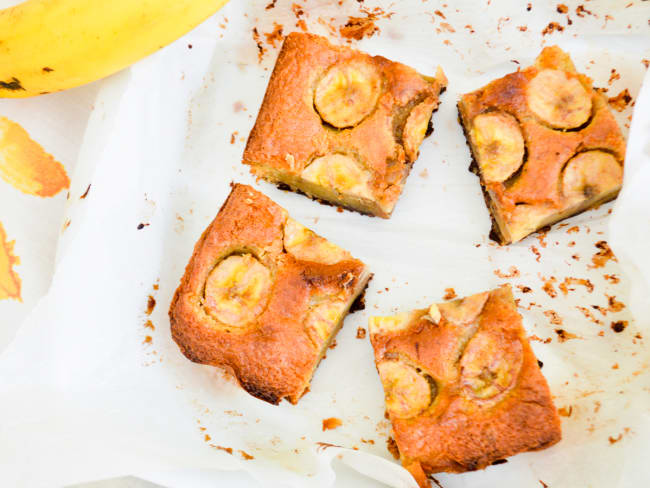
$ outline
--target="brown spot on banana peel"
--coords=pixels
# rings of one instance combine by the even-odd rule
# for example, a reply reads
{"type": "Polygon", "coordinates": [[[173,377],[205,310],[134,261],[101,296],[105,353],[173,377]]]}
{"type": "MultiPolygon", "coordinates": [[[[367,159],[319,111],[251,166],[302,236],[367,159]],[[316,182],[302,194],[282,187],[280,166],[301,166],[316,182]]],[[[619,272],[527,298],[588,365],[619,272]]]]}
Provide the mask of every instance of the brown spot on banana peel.
{"type": "Polygon", "coordinates": [[[20,80],[15,77],[12,77],[10,81],[0,81],[0,88],[12,91],[25,91],[25,89],[22,85],[20,81],[20,80]]]}

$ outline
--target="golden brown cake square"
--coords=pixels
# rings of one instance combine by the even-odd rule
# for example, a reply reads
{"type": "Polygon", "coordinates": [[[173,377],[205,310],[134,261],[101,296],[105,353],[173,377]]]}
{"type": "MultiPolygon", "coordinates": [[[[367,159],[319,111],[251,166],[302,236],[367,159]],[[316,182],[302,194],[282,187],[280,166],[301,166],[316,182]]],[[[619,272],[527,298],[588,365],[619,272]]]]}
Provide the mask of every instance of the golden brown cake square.
{"type": "Polygon", "coordinates": [[[290,218],[286,210],[249,186],[236,183],[220,211],[196,244],[191,258],[172,301],[169,312],[172,336],[185,356],[193,362],[221,367],[232,373],[244,389],[253,396],[274,404],[285,398],[295,404],[307,390],[313,373],[352,305],[364,290],[371,275],[364,264],[345,251],[290,218]]]}
{"type": "Polygon", "coordinates": [[[519,241],[536,230],[615,198],[622,186],[625,141],[603,95],[593,88],[591,79],[577,72],[568,54],[555,46],[545,48],[532,66],[507,75],[474,92],[462,96],[458,104],[460,118],[474,160],[470,169],[479,175],[485,198],[493,220],[491,237],[503,244],[519,241]]]}
{"type": "Polygon", "coordinates": [[[439,96],[447,81],[439,68],[435,77],[424,76],[407,66],[345,47],[332,45],[325,38],[305,33],[291,33],[285,40],[271,77],[255,125],[251,131],[243,157],[243,163],[250,165],[254,175],[319,200],[325,201],[363,213],[388,218],[393,210],[428,129],[432,113],[437,106],[439,96]]]}
{"type": "Polygon", "coordinates": [[[508,284],[497,289],[395,316],[369,318],[370,339],[374,349],[376,365],[384,388],[387,411],[402,464],[414,477],[421,487],[428,487],[427,475],[438,472],[461,472],[485,468],[496,461],[520,452],[543,449],[557,443],[561,437],[560,421],[547,384],[529,343],[508,284]]]}

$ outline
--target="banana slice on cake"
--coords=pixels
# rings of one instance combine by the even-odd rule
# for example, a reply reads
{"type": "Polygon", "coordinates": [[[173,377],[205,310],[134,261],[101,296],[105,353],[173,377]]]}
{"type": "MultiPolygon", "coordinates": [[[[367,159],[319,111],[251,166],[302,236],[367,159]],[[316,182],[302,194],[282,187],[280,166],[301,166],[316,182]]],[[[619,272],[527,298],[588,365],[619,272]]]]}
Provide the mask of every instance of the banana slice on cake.
{"type": "Polygon", "coordinates": [[[481,173],[485,182],[500,182],[504,181],[517,171],[523,162],[525,148],[523,136],[518,122],[515,117],[507,113],[499,111],[482,113],[474,118],[470,136],[475,148],[481,173]]]}
{"type": "MultiPolygon", "coordinates": [[[[438,304],[436,308],[441,315],[448,321],[457,325],[462,325],[472,323],[480,314],[490,293],[484,292],[464,298],[438,304]]],[[[429,312],[435,314],[435,310],[429,312]]]]}
{"type": "Polygon", "coordinates": [[[344,128],[356,125],[372,112],[376,105],[381,93],[382,81],[375,67],[361,61],[351,61],[335,65],[328,70],[318,84],[315,91],[314,105],[323,120],[336,128],[344,128]]]}
{"type": "Polygon", "coordinates": [[[623,174],[623,169],[617,160],[609,153],[597,150],[591,150],[576,155],[567,163],[562,176],[562,192],[569,202],[577,202],[616,190],[622,184],[623,174]]]}
{"type": "Polygon", "coordinates": [[[418,415],[430,405],[432,400],[432,385],[427,378],[413,367],[399,360],[385,360],[376,365],[384,388],[386,407],[391,414],[399,418],[410,418],[418,415]]]}
{"type": "Polygon", "coordinates": [[[418,156],[420,146],[424,140],[429,122],[430,121],[434,103],[432,100],[425,100],[414,107],[409,114],[404,127],[402,135],[404,150],[409,161],[415,161],[418,156]]]}
{"type": "Polygon", "coordinates": [[[316,262],[329,265],[348,259],[352,259],[351,254],[338,246],[319,236],[309,229],[288,217],[284,227],[284,236],[283,240],[286,251],[291,254],[299,260],[316,262]]]}
{"type": "Polygon", "coordinates": [[[552,69],[543,69],[528,84],[526,94],[529,108],[537,117],[552,127],[558,129],[569,129],[578,127],[587,122],[591,114],[592,103],[590,95],[577,77],[571,77],[564,71],[552,69]]]}
{"type": "Polygon", "coordinates": [[[204,304],[210,313],[221,322],[233,326],[243,326],[250,322],[264,310],[272,284],[271,274],[267,267],[250,254],[231,255],[219,263],[212,271],[206,280],[204,304]]]}
{"type": "Polygon", "coordinates": [[[510,340],[502,336],[497,337],[492,333],[480,331],[472,337],[467,346],[460,362],[461,374],[461,384],[470,396],[480,400],[486,400],[494,398],[510,389],[514,385],[523,361],[523,348],[520,341],[516,339],[510,340]]]}
{"type": "Polygon", "coordinates": [[[315,159],[301,172],[301,177],[307,181],[315,183],[324,188],[332,188],[341,194],[351,195],[363,198],[373,199],[373,196],[370,184],[371,176],[369,172],[361,167],[354,158],[343,154],[334,153],[326,155],[315,159]]]}

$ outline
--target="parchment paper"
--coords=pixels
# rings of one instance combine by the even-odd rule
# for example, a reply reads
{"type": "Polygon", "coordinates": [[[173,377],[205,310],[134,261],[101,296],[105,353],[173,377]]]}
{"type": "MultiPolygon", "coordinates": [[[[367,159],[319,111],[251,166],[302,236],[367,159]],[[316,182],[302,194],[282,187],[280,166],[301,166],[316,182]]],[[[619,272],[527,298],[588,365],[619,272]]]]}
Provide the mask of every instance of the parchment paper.
{"type": "MultiPolygon", "coordinates": [[[[96,85],[97,95],[74,164],[65,162],[73,180],[64,216],[39,215],[39,209],[22,209],[2,191],[2,220],[19,212],[30,225],[53,228],[70,219],[70,227],[59,237],[52,285],[19,328],[14,341],[0,354],[0,471],[5,486],[53,486],[120,475],[158,472],[156,480],[164,483],[166,469],[245,469],[270,486],[325,487],[335,483],[331,462],[335,457],[365,474],[396,488],[416,486],[385,449],[390,427],[384,417],[383,395],[368,339],[355,338],[370,314],[391,314],[440,301],[450,287],[460,297],[511,282],[533,346],[563,416],[563,441],[546,451],[518,455],[483,472],[435,476],[444,488],[501,486],[512,487],[640,486],[650,478],[644,450],[650,438],[648,318],[650,173],[649,88],[637,99],[650,49],[647,20],[650,9],[642,2],[587,2],[588,14],[576,15],[577,2],[566,2],[572,24],[551,3],[508,1],[467,1],[444,4],[431,1],[375,2],[306,2],[301,15],[292,11],[290,2],[233,2],[186,37],[127,70],[96,85]],[[220,208],[232,180],[252,184],[289,210],[293,217],[367,262],[376,275],[367,293],[367,308],[348,317],[334,347],[317,370],[310,391],[297,405],[270,406],[249,396],[218,369],[189,363],[171,340],[166,310],[197,238],[220,208]],[[360,8],[375,13],[380,31],[354,45],[361,49],[409,64],[425,74],[442,65],[450,84],[434,117],[435,132],[422,144],[421,153],[391,220],[370,218],[320,205],[253,179],[239,162],[280,44],[266,37],[278,23],[286,35],[302,18],[310,31],[341,41],[336,30],[352,16],[365,17],[360,8]],[[476,177],[467,171],[469,155],[455,112],[458,95],[532,62],[543,45],[553,42],[570,52],[577,66],[612,96],[628,87],[637,107],[629,142],[624,191],[618,201],[570,219],[547,233],[504,248],[488,241],[489,218],[476,177]],[[608,241],[618,257],[597,268],[592,261],[598,241],[608,241]],[[594,288],[569,283],[566,294],[558,287],[568,277],[588,279],[594,288]],[[343,426],[323,433],[322,419],[340,417],[343,426]],[[558,22],[565,30],[542,36],[549,22],[558,22]],[[628,326],[618,334],[610,326],[625,320],[628,326]],[[150,294],[156,303],[150,316],[146,314],[150,294]],[[563,329],[572,338],[562,341],[555,329],[563,329]],[[542,289],[550,281],[555,298],[542,289]],[[256,26],[262,50],[253,39],[256,26]],[[91,183],[88,197],[79,199],[91,183]]],[[[1,101],[0,114],[20,109],[21,124],[37,120],[46,97],[27,102],[1,101]]],[[[45,148],[58,137],[40,128],[65,123],[59,118],[29,127],[45,148]]],[[[628,126],[631,107],[616,116],[628,126]]],[[[44,267],[41,287],[46,290],[51,276],[44,267]]],[[[66,147],[67,160],[75,160],[72,140],[66,147]]],[[[78,89],[60,97],[84,97],[78,89]]]]}

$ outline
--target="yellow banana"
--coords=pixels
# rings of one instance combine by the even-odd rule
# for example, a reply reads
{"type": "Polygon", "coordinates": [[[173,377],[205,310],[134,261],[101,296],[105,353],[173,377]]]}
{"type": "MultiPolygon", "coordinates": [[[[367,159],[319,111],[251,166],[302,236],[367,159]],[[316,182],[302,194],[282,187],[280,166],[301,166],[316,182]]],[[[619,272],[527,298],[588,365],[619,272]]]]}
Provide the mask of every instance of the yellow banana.
{"type": "Polygon", "coordinates": [[[28,0],[23,3],[0,11],[0,97],[21,98],[68,89],[102,78],[118,71],[163,47],[189,31],[223,6],[228,0],[28,0]]]}

